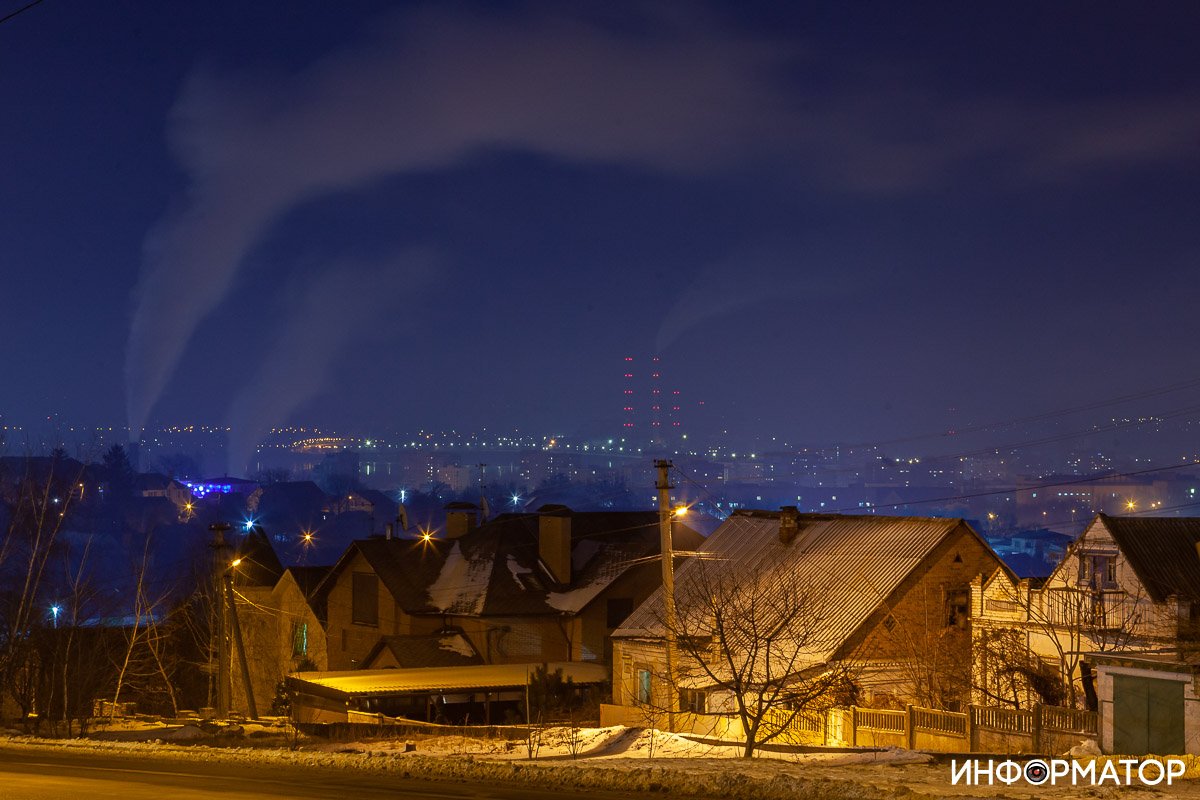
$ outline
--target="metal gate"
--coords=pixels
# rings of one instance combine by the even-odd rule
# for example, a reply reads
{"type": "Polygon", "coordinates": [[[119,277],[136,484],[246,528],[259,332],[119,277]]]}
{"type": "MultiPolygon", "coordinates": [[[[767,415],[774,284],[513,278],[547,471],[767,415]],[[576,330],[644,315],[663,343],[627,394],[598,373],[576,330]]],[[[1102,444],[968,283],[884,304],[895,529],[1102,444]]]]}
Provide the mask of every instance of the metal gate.
{"type": "Polygon", "coordinates": [[[1113,753],[1129,755],[1162,754],[1182,754],[1184,750],[1184,715],[1183,682],[1113,674],[1113,753]]]}

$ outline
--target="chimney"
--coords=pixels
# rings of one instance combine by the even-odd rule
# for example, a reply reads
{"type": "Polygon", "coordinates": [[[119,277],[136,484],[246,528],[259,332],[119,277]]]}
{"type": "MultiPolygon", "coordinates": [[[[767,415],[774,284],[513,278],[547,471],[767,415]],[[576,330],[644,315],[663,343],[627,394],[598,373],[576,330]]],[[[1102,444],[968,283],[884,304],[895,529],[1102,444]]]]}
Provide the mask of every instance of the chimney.
{"type": "Polygon", "coordinates": [[[559,585],[566,585],[571,582],[572,518],[570,509],[563,506],[544,506],[540,511],[538,519],[539,533],[539,558],[559,585]]]}
{"type": "Polygon", "coordinates": [[[458,539],[475,528],[478,522],[478,507],[471,503],[458,501],[449,503],[444,507],[447,512],[446,521],[446,530],[445,539],[458,539]]]}
{"type": "Polygon", "coordinates": [[[798,510],[796,506],[782,506],[780,510],[779,519],[779,539],[782,544],[787,545],[793,541],[799,531],[799,527],[798,510]]]}

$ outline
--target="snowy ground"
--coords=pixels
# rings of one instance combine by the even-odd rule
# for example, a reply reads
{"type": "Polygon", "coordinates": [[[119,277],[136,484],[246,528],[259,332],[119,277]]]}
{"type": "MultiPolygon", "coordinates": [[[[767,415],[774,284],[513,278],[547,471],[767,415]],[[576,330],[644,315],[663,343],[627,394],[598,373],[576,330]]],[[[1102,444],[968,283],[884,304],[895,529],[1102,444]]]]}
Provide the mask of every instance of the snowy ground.
{"type": "Polygon", "coordinates": [[[319,769],[356,769],[436,780],[489,782],[540,787],[670,793],[676,796],[774,799],[835,798],[1008,797],[1102,798],[1122,796],[1200,798],[1200,762],[1192,763],[1187,780],[1170,787],[1036,788],[1025,786],[951,787],[949,765],[925,754],[899,749],[875,752],[765,753],[752,761],[741,759],[738,745],[709,745],[671,734],[619,727],[587,729],[555,728],[544,730],[536,761],[530,761],[525,741],[445,736],[342,742],[302,739],[295,751],[282,746],[280,726],[269,725],[244,728],[243,737],[220,747],[198,747],[187,739],[173,740],[163,725],[157,742],[9,739],[0,742],[4,748],[77,748],[136,754],[141,758],[268,764],[319,769]]]}

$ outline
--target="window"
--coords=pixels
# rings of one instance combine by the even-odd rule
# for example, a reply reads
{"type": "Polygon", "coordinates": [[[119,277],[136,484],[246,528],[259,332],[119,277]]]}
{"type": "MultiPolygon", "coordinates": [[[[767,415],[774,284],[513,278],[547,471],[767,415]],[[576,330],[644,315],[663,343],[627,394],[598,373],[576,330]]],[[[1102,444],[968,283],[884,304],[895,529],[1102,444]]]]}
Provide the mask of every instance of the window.
{"type": "Polygon", "coordinates": [[[639,704],[649,704],[651,700],[651,672],[647,669],[638,669],[636,673],[636,702],[639,704]]]}
{"type": "Polygon", "coordinates": [[[682,711],[697,714],[703,714],[707,712],[707,693],[701,690],[689,689],[680,689],[680,707],[682,711]]]}
{"type": "Polygon", "coordinates": [[[947,625],[962,628],[966,626],[969,615],[969,590],[952,590],[947,593],[947,625]]]}
{"type": "Polygon", "coordinates": [[[607,601],[606,608],[606,624],[607,628],[612,629],[618,628],[633,612],[634,604],[632,598],[612,598],[607,601]]]}
{"type": "Polygon", "coordinates": [[[307,623],[302,622],[298,622],[293,625],[292,640],[292,652],[293,656],[307,656],[308,649],[307,623]]]}
{"type": "Polygon", "coordinates": [[[1106,566],[1106,583],[1110,586],[1115,586],[1117,583],[1117,566],[1115,558],[1108,558],[1106,566]]]}
{"type": "Polygon", "coordinates": [[[377,576],[371,573],[363,573],[355,572],[352,577],[352,622],[358,624],[378,626],[378,603],[379,599],[378,580],[377,576]]]}

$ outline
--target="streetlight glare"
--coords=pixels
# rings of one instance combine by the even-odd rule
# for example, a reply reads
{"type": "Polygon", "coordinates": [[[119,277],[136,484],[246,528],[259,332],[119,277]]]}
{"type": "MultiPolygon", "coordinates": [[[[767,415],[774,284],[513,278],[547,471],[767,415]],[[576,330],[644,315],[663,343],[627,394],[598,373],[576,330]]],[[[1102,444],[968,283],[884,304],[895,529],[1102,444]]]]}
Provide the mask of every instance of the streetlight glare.
{"type": "Polygon", "coordinates": [[[674,516],[682,517],[687,515],[689,508],[686,506],[679,506],[672,512],[674,516]]]}
{"type": "Polygon", "coordinates": [[[235,567],[239,566],[242,562],[242,558],[238,557],[240,558],[236,558],[230,562],[230,567],[235,567]]]}

